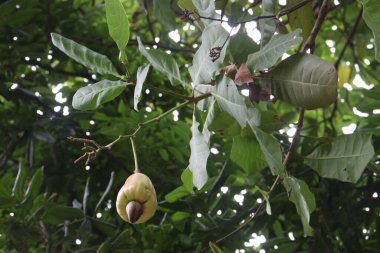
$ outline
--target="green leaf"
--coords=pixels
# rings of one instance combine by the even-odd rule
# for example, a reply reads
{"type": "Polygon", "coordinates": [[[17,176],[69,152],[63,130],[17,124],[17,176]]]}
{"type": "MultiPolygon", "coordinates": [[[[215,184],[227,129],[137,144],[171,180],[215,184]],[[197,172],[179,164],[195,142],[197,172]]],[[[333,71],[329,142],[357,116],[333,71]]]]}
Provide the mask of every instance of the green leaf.
{"type": "Polygon", "coordinates": [[[52,216],[60,221],[79,219],[85,218],[84,217],[84,213],[79,209],[71,207],[52,204],[52,205],[47,206],[45,207],[46,211],[49,216],[52,216]]]}
{"type": "Polygon", "coordinates": [[[220,68],[223,63],[228,42],[226,44],[220,52],[220,56],[214,63],[209,55],[211,49],[217,47],[221,47],[225,41],[229,36],[225,29],[219,24],[208,25],[204,30],[202,34],[202,43],[195,55],[193,59],[193,65],[188,69],[195,87],[200,84],[209,84],[213,78],[216,72],[218,72],[220,68]]]}
{"type": "Polygon", "coordinates": [[[112,170],[108,184],[104,192],[96,205],[95,210],[94,208],[94,212],[95,214],[97,210],[103,202],[108,194],[112,188],[112,184],[113,186],[115,172],[113,171],[112,170]]]}
{"type": "Polygon", "coordinates": [[[304,181],[297,179],[293,177],[288,176],[284,178],[283,183],[290,197],[290,201],[294,203],[296,207],[298,215],[300,215],[304,230],[304,234],[309,236],[313,236],[313,230],[309,224],[310,218],[310,214],[314,211],[316,207],[314,194],[310,190],[308,186],[304,181]]]}
{"type": "Polygon", "coordinates": [[[121,77],[117,72],[111,61],[107,57],[92,50],[84,46],[64,37],[60,35],[55,33],[51,33],[52,41],[53,44],[64,53],[79,63],[80,63],[93,71],[100,74],[109,74],[121,78],[121,77]]]}
{"type": "Polygon", "coordinates": [[[209,242],[209,246],[212,252],[213,253],[223,253],[223,251],[215,244],[211,242],[209,242]]]}
{"type": "Polygon", "coordinates": [[[193,176],[191,170],[188,168],[187,168],[182,172],[181,176],[181,180],[184,186],[187,191],[192,192],[193,190],[193,176]]]}
{"type": "MultiPolygon", "coordinates": [[[[262,19],[260,20],[259,21],[259,26],[261,33],[261,47],[265,46],[271,38],[275,32],[277,28],[276,24],[274,19],[262,19]]],[[[275,4],[273,0],[263,0],[262,3],[262,11],[261,15],[273,15],[275,11],[275,4]]]]}
{"type": "Polygon", "coordinates": [[[248,174],[252,173],[257,172],[261,170],[267,166],[264,156],[260,148],[259,143],[255,140],[250,138],[239,136],[234,137],[234,138],[230,156],[231,160],[244,169],[248,174]]]}
{"type": "Polygon", "coordinates": [[[183,220],[186,219],[191,216],[191,214],[187,212],[177,211],[179,212],[175,212],[171,217],[171,220],[174,222],[178,222],[183,220]]]}
{"type": "MultiPolygon", "coordinates": [[[[292,29],[292,30],[296,30],[298,28],[302,29],[302,33],[303,41],[305,42],[308,38],[314,25],[314,12],[312,7],[312,3],[310,2],[299,9],[292,12],[288,14],[289,19],[289,23],[292,29]]],[[[302,0],[288,0],[287,4],[287,8],[290,8],[302,2],[302,0]]]]}
{"type": "Polygon", "coordinates": [[[257,127],[250,123],[249,124],[257,139],[263,153],[270,168],[273,175],[278,175],[282,176],[285,175],[285,169],[282,163],[282,152],[280,143],[271,135],[267,133],[266,133],[257,127]]]}
{"type": "Polygon", "coordinates": [[[211,133],[210,131],[214,132],[222,137],[227,138],[233,137],[240,134],[241,128],[238,122],[231,116],[227,112],[223,111],[220,107],[216,102],[215,99],[210,106],[203,128],[202,132],[207,140],[209,140],[211,133]]]}
{"type": "Polygon", "coordinates": [[[123,62],[127,60],[126,54],[125,52],[125,48],[128,42],[130,34],[129,27],[128,17],[125,10],[123,5],[120,0],[106,0],[105,3],[106,14],[109,33],[112,38],[116,43],[120,51],[121,55],[120,60],[123,62]]]}
{"type": "Polygon", "coordinates": [[[225,111],[233,117],[239,124],[242,128],[246,126],[248,116],[247,115],[247,108],[245,104],[244,99],[237,89],[233,81],[226,76],[223,76],[223,78],[216,86],[216,90],[212,94],[216,99],[221,109],[225,111]]]}
{"type": "Polygon", "coordinates": [[[298,35],[302,32],[299,28],[291,33],[285,34],[278,34],[273,36],[270,40],[261,50],[250,55],[248,55],[247,65],[252,72],[259,71],[272,67],[283,54],[290,50],[294,45],[298,45],[303,39],[298,35]]]}
{"type": "Polygon", "coordinates": [[[12,196],[16,196],[15,197],[17,200],[21,200],[23,198],[24,194],[24,187],[26,179],[25,163],[23,159],[22,161],[20,158],[19,164],[18,171],[12,190],[12,196]]]}
{"type": "Polygon", "coordinates": [[[148,72],[149,72],[150,64],[142,66],[140,66],[137,70],[137,76],[136,85],[134,91],[134,108],[137,112],[138,110],[138,103],[140,99],[141,94],[143,85],[147,76],[148,72]]]}
{"type": "Polygon", "coordinates": [[[72,103],[73,108],[80,110],[93,110],[97,108],[101,105],[112,100],[121,94],[129,83],[118,81],[103,80],[97,83],[78,89],[74,95],[72,103]]]}
{"type": "Polygon", "coordinates": [[[102,220],[90,217],[87,218],[91,221],[92,226],[98,230],[102,233],[107,236],[114,236],[117,231],[117,226],[113,224],[103,221],[102,220]]]}
{"type": "Polygon", "coordinates": [[[305,162],[322,177],[337,179],[341,181],[356,183],[362,174],[367,165],[375,154],[372,142],[371,135],[356,133],[358,134],[345,135],[337,137],[331,144],[326,144],[318,147],[309,155],[305,158],[305,162]]]}
{"type": "Polygon", "coordinates": [[[380,2],[377,0],[362,0],[363,8],[363,18],[367,25],[372,31],[374,36],[375,42],[375,57],[378,62],[380,62],[380,2]]]}
{"type": "Polygon", "coordinates": [[[193,182],[194,186],[198,188],[198,190],[202,188],[207,181],[208,177],[206,168],[207,164],[207,160],[210,152],[208,145],[208,140],[205,140],[204,135],[200,132],[198,128],[199,124],[196,120],[195,115],[193,115],[193,123],[191,128],[192,136],[190,143],[190,147],[191,153],[189,161],[189,168],[193,175],[193,182]]]}
{"type": "Polygon", "coordinates": [[[136,240],[133,236],[133,230],[130,228],[128,228],[123,231],[112,241],[112,245],[118,247],[128,246],[136,244],[136,240]]]}
{"type": "Polygon", "coordinates": [[[336,100],[337,96],[337,73],[334,66],[329,62],[323,60],[316,56],[308,54],[296,54],[283,61],[266,75],[262,77],[261,82],[263,85],[271,89],[272,93],[275,97],[295,106],[307,109],[314,109],[328,106],[336,100]]]}
{"type": "Polygon", "coordinates": [[[173,203],[182,198],[186,196],[190,195],[190,193],[184,186],[180,186],[171,192],[165,195],[165,200],[170,203],[173,203]]]}
{"type": "Polygon", "coordinates": [[[33,176],[25,193],[24,200],[26,200],[30,197],[32,197],[34,199],[38,194],[43,182],[43,168],[40,168],[35,172],[33,176]]]}
{"type": "MultiPolygon", "coordinates": [[[[193,0],[193,3],[197,10],[198,14],[204,17],[215,17],[215,4],[214,0],[193,0]]],[[[207,25],[212,23],[216,21],[214,21],[206,19],[202,19],[202,22],[207,25]]]]}
{"type": "Polygon", "coordinates": [[[171,4],[172,0],[161,0],[159,1],[153,1],[153,15],[169,30],[175,30],[176,28],[175,23],[176,25],[176,16],[174,12],[173,11],[171,4]]]}
{"type": "Polygon", "coordinates": [[[246,30],[243,25],[239,30],[239,32],[231,37],[228,49],[233,59],[235,64],[239,65],[246,62],[247,60],[247,56],[256,52],[260,49],[259,45],[248,36],[246,30]]]}
{"type": "Polygon", "coordinates": [[[89,185],[90,181],[90,177],[88,177],[86,182],[83,198],[83,212],[85,215],[87,211],[87,207],[88,197],[90,193],[89,185]]]}
{"type": "Polygon", "coordinates": [[[196,8],[192,0],[178,0],[178,5],[181,9],[186,10],[188,10],[189,12],[193,12],[197,9],[196,8]]]}
{"type": "Polygon", "coordinates": [[[266,211],[268,215],[271,215],[272,213],[270,204],[269,199],[269,194],[268,192],[261,189],[257,186],[256,185],[256,189],[261,193],[265,200],[266,204],[266,211]]]}
{"type": "Polygon", "coordinates": [[[146,50],[139,37],[137,38],[138,42],[139,46],[138,46],[140,51],[147,59],[152,65],[155,69],[167,76],[173,86],[174,85],[180,84],[184,87],[188,87],[188,84],[184,82],[181,78],[179,70],[177,63],[174,58],[170,55],[162,51],[158,50],[146,50]]]}
{"type": "Polygon", "coordinates": [[[209,106],[207,114],[203,127],[202,133],[209,144],[210,136],[211,138],[210,126],[214,120],[215,118],[215,106],[216,100],[213,100],[209,106]]]}

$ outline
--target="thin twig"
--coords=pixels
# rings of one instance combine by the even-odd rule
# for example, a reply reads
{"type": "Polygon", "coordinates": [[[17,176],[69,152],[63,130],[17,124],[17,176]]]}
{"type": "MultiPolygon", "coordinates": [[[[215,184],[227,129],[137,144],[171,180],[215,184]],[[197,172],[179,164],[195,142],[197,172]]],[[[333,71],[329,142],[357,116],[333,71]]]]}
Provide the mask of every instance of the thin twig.
{"type": "MultiPolygon", "coordinates": [[[[96,158],[97,154],[104,150],[109,150],[117,143],[121,140],[125,138],[134,138],[142,128],[150,124],[155,122],[159,122],[161,119],[170,114],[174,111],[187,105],[193,103],[195,104],[200,101],[211,96],[211,93],[206,93],[196,97],[189,97],[188,100],[178,105],[163,113],[158,116],[144,122],[138,124],[138,126],[132,134],[124,135],[120,135],[114,140],[110,143],[104,146],[102,146],[93,140],[89,139],[73,137],[73,135],[67,138],[72,141],[81,142],[89,145],[85,146],[85,150],[89,150],[82,155],[73,162],[76,163],[86,158],[86,166],[92,160],[96,158]],[[93,145],[94,147],[90,146],[93,145]]],[[[134,160],[137,161],[137,159],[134,160]]]]}
{"type": "Polygon", "coordinates": [[[161,88],[155,86],[147,83],[144,84],[145,87],[162,93],[165,94],[175,97],[176,97],[187,100],[191,100],[193,98],[179,94],[170,90],[168,90],[161,88]]]}
{"type": "Polygon", "coordinates": [[[278,18],[288,14],[299,9],[300,8],[313,1],[311,0],[305,0],[289,8],[286,8],[280,11],[276,14],[270,15],[263,15],[257,16],[251,19],[240,21],[233,22],[219,18],[207,17],[202,16],[197,13],[198,19],[204,19],[222,22],[228,22],[230,25],[235,26],[242,24],[248,23],[253,21],[257,21],[263,19],[269,19],[278,18]]]}
{"type": "MultiPolygon", "coordinates": [[[[339,65],[349,44],[352,43],[353,38],[356,32],[356,31],[361,19],[363,11],[363,8],[361,8],[357,16],[353,27],[347,39],[345,44],[336,61],[334,65],[336,70],[340,69],[339,68],[339,65]]],[[[336,100],[335,102],[332,111],[328,120],[333,127],[333,123],[332,122],[334,117],[335,117],[337,109],[338,109],[338,104],[336,100]]]]}
{"type": "Polygon", "coordinates": [[[355,22],[353,26],[342,50],[339,55],[337,60],[336,61],[334,65],[337,70],[338,70],[340,62],[342,59],[347,48],[350,43],[352,43],[352,40],[356,32],[356,31],[361,19],[363,11],[363,8],[361,8],[356,18],[355,22]]]}

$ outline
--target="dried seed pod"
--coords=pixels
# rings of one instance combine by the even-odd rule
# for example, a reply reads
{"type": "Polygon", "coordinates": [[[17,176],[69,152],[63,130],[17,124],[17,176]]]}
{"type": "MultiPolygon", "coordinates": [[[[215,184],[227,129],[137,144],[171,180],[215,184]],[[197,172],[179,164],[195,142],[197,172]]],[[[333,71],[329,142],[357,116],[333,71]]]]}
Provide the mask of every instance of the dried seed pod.
{"type": "Polygon", "coordinates": [[[135,173],[128,177],[123,186],[119,191],[117,196],[116,205],[117,211],[120,217],[124,220],[130,223],[135,224],[146,222],[148,220],[153,216],[156,210],[157,206],[157,202],[156,193],[153,185],[149,177],[144,174],[140,173],[135,173]]]}

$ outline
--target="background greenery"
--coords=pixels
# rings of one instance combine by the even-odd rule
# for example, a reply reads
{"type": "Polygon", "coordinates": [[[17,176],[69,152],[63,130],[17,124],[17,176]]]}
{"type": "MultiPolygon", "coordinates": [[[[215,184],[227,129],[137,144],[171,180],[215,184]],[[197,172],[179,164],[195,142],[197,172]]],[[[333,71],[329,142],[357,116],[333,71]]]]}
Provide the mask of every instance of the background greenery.
{"type": "MultiPolygon", "coordinates": [[[[207,166],[209,180],[200,191],[181,181],[181,173],[187,168],[190,155],[189,141],[191,137],[192,106],[188,106],[142,129],[136,139],[140,167],[151,179],[156,188],[159,207],[153,219],[144,224],[133,226],[122,221],[117,215],[115,208],[116,195],[125,180],[134,170],[132,151],[127,139],[115,144],[111,151],[102,152],[88,165],[73,162],[83,153],[80,143],[67,141],[68,136],[91,138],[104,145],[123,134],[131,133],[139,123],[159,115],[183,101],[154,88],[159,87],[186,96],[190,94],[180,86],[171,86],[166,76],[156,71],[149,71],[138,112],[133,110],[133,87],[129,87],[117,98],[93,111],[79,111],[72,108],[71,103],[73,95],[77,89],[100,80],[100,76],[74,61],[53,46],[50,33],[58,33],[109,57],[121,74],[126,70],[118,59],[119,51],[109,35],[103,1],[95,0],[54,1],[10,0],[0,4],[0,127],[1,131],[0,146],[0,246],[2,252],[193,252],[210,251],[209,242],[217,240],[242,224],[264,199],[258,188],[267,191],[275,179],[269,170],[258,146],[243,134],[231,138],[222,122],[215,127],[222,129],[224,135],[212,135],[212,151],[207,166]]],[[[314,237],[304,237],[302,223],[283,186],[277,187],[271,195],[272,216],[262,212],[239,232],[218,244],[223,252],[312,252],[377,252],[380,247],[380,186],[375,159],[355,184],[322,178],[305,163],[303,158],[317,147],[350,130],[360,133],[372,134],[372,142],[377,155],[380,149],[379,129],[380,115],[379,64],[375,59],[373,34],[362,18],[351,36],[354,25],[361,10],[361,3],[357,1],[332,1],[327,17],[316,40],[315,54],[337,66],[339,75],[339,95],[336,107],[306,111],[304,125],[297,151],[288,168],[289,174],[306,182],[316,199],[316,210],[312,213],[310,224],[314,231],[314,237]]],[[[175,1],[122,1],[129,18],[131,35],[126,51],[129,62],[128,70],[134,78],[138,67],[148,62],[138,50],[137,35],[146,46],[169,50],[178,63],[181,76],[184,80],[191,80],[187,69],[200,42],[201,30],[180,19],[182,12],[175,1]],[[176,43],[169,37],[168,32],[178,30],[181,41],[176,43]]],[[[292,133],[298,118],[295,108],[277,100],[266,115],[265,131],[273,133],[285,152],[290,146],[288,134],[292,133]]],[[[215,7],[232,20],[241,20],[262,13],[260,1],[217,1],[215,7]]],[[[247,36],[243,30],[231,38],[225,62],[242,63],[247,55],[258,50],[259,46],[247,36]]],[[[317,12],[322,1],[313,1],[312,13],[317,12]]],[[[305,22],[314,23],[313,15],[304,15],[305,22]]],[[[375,9],[371,17],[380,17],[380,9],[375,9]]],[[[285,15],[283,29],[290,29],[285,15]]],[[[275,2],[276,13],[284,6],[275,2]]]]}

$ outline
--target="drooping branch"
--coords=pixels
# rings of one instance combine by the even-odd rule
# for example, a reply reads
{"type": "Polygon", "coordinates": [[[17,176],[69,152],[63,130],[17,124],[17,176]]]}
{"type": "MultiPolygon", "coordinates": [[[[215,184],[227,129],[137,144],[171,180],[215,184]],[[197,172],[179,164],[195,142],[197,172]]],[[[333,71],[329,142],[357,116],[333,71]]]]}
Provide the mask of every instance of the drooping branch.
{"type": "Polygon", "coordinates": [[[108,144],[103,146],[99,144],[95,141],[90,139],[74,137],[72,136],[68,137],[69,140],[83,143],[84,147],[81,149],[87,151],[73,162],[76,163],[86,158],[86,166],[93,160],[94,160],[99,153],[105,150],[109,150],[117,143],[121,140],[127,138],[134,138],[144,127],[153,123],[157,123],[163,118],[175,111],[189,104],[196,103],[211,96],[211,93],[206,93],[196,97],[188,97],[187,101],[184,102],[178,105],[163,113],[158,116],[144,122],[138,124],[137,128],[135,129],[133,133],[125,135],[120,135],[114,140],[108,144]]]}

